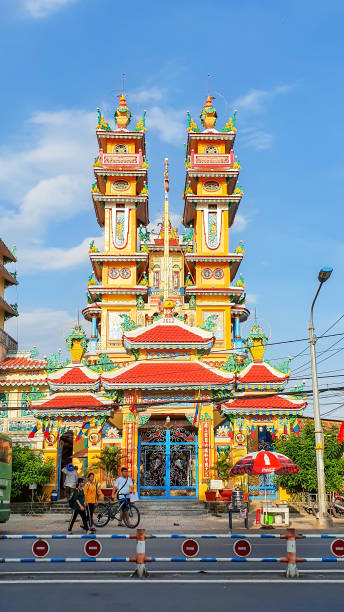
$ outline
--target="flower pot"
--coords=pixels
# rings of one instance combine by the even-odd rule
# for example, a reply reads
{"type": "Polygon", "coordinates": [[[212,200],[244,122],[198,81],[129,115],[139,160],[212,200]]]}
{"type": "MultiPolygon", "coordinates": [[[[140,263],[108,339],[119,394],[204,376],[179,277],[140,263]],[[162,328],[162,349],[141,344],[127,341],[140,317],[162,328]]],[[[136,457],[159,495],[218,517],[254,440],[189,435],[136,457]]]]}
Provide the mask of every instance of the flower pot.
{"type": "Polygon", "coordinates": [[[206,129],[210,129],[214,127],[216,120],[216,116],[208,114],[204,117],[203,124],[206,129]]]}
{"type": "Polygon", "coordinates": [[[208,501],[212,502],[216,501],[216,491],[206,491],[205,494],[206,501],[208,501]]]}
{"type": "Polygon", "coordinates": [[[116,116],[116,121],[118,128],[126,128],[129,122],[129,119],[126,113],[120,114],[120,112],[119,110],[116,116]]]}
{"type": "Polygon", "coordinates": [[[100,489],[102,490],[101,491],[104,497],[111,497],[112,490],[112,486],[111,488],[105,487],[100,489]]]}
{"type": "Polygon", "coordinates": [[[222,499],[227,502],[230,502],[232,498],[232,490],[230,489],[223,489],[219,491],[222,499]]]}

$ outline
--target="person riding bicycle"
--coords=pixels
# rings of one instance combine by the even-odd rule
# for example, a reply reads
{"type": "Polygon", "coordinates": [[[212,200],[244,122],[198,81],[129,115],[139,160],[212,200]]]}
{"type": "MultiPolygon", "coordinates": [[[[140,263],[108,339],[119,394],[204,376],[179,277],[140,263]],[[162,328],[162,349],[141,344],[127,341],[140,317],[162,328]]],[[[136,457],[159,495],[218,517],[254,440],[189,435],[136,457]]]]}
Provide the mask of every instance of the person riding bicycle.
{"type": "MultiPolygon", "coordinates": [[[[115,499],[116,494],[119,501],[128,500],[130,493],[134,493],[134,485],[132,479],[128,475],[128,469],[125,467],[121,467],[121,475],[116,480],[111,494],[111,498],[115,499]]],[[[123,511],[127,518],[127,510],[124,505],[124,509],[121,509],[120,515],[120,519],[118,525],[120,527],[124,526],[123,523],[123,511]]]]}

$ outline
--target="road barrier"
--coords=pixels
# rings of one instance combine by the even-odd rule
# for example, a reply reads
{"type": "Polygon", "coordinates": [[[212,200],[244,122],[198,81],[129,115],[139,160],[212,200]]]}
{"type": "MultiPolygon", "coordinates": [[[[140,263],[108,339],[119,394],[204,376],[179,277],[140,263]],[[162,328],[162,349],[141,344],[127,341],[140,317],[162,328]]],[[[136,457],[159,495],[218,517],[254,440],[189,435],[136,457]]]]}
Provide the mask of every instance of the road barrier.
{"type": "Polygon", "coordinates": [[[0,557],[0,563],[68,563],[72,562],[91,563],[130,563],[135,564],[134,576],[143,577],[147,575],[146,564],[163,562],[168,563],[243,563],[287,563],[286,578],[294,578],[299,575],[297,563],[317,562],[336,563],[344,561],[344,534],[297,534],[294,528],[288,528],[285,534],[269,533],[250,534],[248,535],[228,533],[224,534],[146,534],[144,529],[137,529],[135,534],[41,534],[20,534],[0,535],[0,540],[33,540],[32,549],[34,557],[0,557]],[[84,551],[87,557],[47,557],[50,547],[47,540],[72,540],[95,540],[95,545],[85,543],[84,551]],[[332,539],[331,550],[334,557],[297,557],[296,550],[296,539],[315,539],[332,539]],[[208,557],[198,556],[199,546],[197,540],[212,540],[216,539],[235,540],[233,550],[237,556],[231,557],[208,557]],[[182,550],[183,556],[166,557],[146,556],[146,540],[157,540],[159,539],[183,540],[182,550]],[[286,557],[251,557],[251,540],[264,540],[277,539],[286,541],[286,557]],[[99,557],[102,547],[99,540],[136,540],[136,556],[124,557],[99,557]]]}

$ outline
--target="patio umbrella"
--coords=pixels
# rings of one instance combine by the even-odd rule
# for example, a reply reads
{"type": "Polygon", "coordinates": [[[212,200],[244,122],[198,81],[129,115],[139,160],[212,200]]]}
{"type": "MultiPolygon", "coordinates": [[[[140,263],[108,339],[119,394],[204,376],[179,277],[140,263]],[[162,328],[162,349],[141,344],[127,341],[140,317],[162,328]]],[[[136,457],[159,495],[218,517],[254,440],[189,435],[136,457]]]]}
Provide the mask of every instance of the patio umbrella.
{"type": "Polygon", "coordinates": [[[230,475],[240,475],[244,474],[253,475],[264,475],[265,504],[266,512],[267,514],[267,502],[266,479],[266,474],[274,473],[278,475],[297,473],[300,469],[291,459],[281,453],[261,450],[261,451],[250,453],[241,458],[230,470],[230,475]]]}

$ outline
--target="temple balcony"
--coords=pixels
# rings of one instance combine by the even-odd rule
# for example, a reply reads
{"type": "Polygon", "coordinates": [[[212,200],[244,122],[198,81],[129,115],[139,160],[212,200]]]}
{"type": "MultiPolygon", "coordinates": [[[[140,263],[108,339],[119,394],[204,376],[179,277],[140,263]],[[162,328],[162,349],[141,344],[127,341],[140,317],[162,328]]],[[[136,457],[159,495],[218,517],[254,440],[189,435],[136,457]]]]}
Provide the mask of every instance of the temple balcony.
{"type": "Polygon", "coordinates": [[[133,154],[127,153],[104,153],[101,148],[99,151],[99,162],[102,167],[106,169],[138,169],[142,168],[143,160],[142,150],[140,149],[138,153],[133,154]]]}
{"type": "Polygon", "coordinates": [[[230,253],[227,255],[203,255],[195,253],[186,252],[185,257],[186,261],[194,263],[201,262],[215,263],[215,264],[224,262],[229,264],[231,273],[231,282],[235,277],[244,255],[240,252],[230,253]]]}
{"type": "Polygon", "coordinates": [[[14,353],[17,352],[18,345],[17,341],[12,338],[9,334],[2,329],[0,327],[0,361],[4,360],[8,352],[14,353]]]}
{"type": "Polygon", "coordinates": [[[4,284],[5,288],[11,285],[18,285],[15,274],[10,273],[3,264],[0,263],[0,278],[4,278],[4,284]]]}
{"type": "Polygon", "coordinates": [[[193,151],[191,151],[190,161],[192,168],[196,168],[208,170],[223,169],[228,169],[233,166],[234,162],[234,153],[232,149],[228,154],[220,154],[216,153],[206,154],[198,154],[193,151]]]}
{"type": "Polygon", "coordinates": [[[14,316],[18,316],[19,314],[17,310],[17,305],[15,304],[12,305],[8,303],[1,297],[0,298],[0,310],[4,311],[4,316],[5,320],[14,316]]]}

